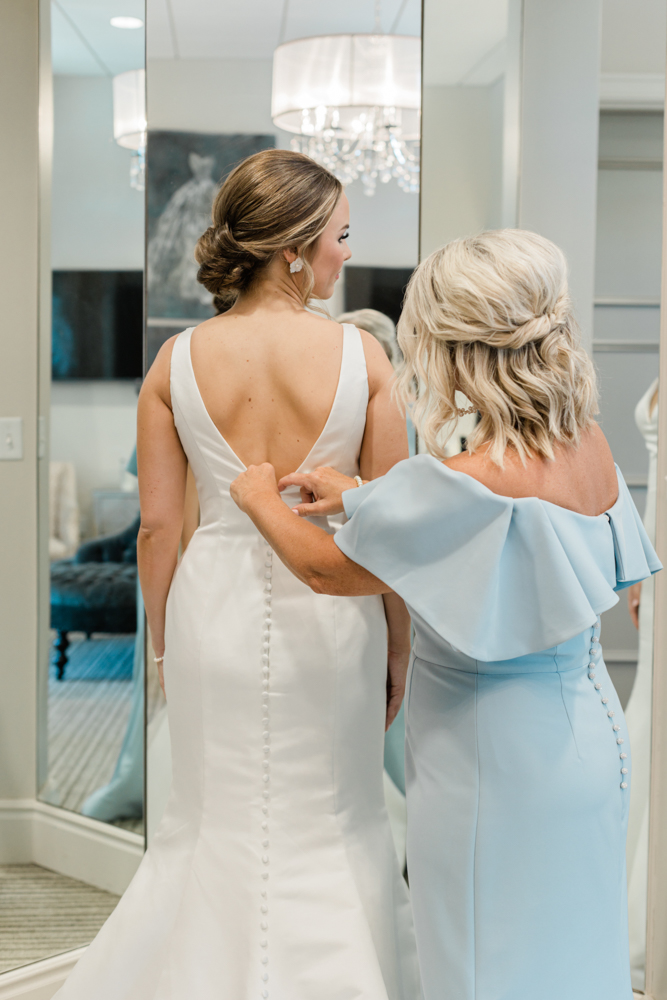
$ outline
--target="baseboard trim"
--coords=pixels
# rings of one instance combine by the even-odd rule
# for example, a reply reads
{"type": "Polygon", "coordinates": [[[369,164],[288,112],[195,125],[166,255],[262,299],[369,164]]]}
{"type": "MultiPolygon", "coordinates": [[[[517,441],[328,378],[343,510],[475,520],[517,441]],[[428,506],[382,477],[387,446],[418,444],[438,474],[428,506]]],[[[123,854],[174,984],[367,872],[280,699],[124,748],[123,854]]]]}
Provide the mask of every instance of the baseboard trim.
{"type": "Polygon", "coordinates": [[[34,800],[0,800],[0,864],[34,863],[49,869],[117,894],[123,894],[137,869],[144,853],[144,838],[131,832],[34,800]]]}
{"type": "Polygon", "coordinates": [[[81,948],[0,974],[0,1000],[50,1000],[62,985],[86,949],[81,948]]]}

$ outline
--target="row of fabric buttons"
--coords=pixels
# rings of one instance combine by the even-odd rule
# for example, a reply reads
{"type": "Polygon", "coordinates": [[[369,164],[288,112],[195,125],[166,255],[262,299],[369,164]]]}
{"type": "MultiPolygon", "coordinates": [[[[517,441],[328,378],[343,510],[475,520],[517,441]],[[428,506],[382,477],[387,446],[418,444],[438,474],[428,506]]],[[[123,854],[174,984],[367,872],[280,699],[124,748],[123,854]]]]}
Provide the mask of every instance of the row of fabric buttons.
{"type": "Polygon", "coordinates": [[[264,603],[262,637],[262,703],[262,809],[261,834],[262,856],[260,911],[260,973],[263,986],[261,994],[262,1000],[269,998],[268,985],[268,939],[269,897],[268,893],[269,865],[270,771],[271,738],[269,704],[271,633],[272,623],[272,549],[267,546],[265,551],[264,574],[264,603]]]}
{"type": "Polygon", "coordinates": [[[612,728],[616,739],[616,743],[619,748],[619,757],[621,761],[621,779],[620,788],[625,790],[628,786],[626,779],[628,768],[624,765],[628,755],[622,748],[624,743],[624,738],[620,736],[620,726],[614,721],[615,717],[614,711],[608,707],[609,700],[602,691],[602,685],[596,679],[595,667],[601,658],[602,653],[599,638],[601,623],[599,615],[596,624],[592,629],[591,644],[589,652],[590,656],[588,667],[588,677],[594,684],[595,690],[600,694],[601,702],[605,708],[608,717],[612,723],[612,728]]]}

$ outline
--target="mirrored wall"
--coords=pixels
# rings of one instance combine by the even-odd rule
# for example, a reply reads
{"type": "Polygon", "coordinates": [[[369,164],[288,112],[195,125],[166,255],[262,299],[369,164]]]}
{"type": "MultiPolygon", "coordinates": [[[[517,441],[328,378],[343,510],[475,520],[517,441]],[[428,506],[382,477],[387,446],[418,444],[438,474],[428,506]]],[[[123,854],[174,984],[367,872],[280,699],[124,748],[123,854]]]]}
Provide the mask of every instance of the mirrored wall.
{"type": "Polygon", "coordinates": [[[129,0],[121,5],[93,0],[52,0],[51,13],[53,88],[53,130],[51,248],[52,312],[48,518],[50,656],[40,689],[47,708],[41,714],[39,796],[43,802],[143,835],[144,757],[143,611],[138,590],[136,548],[139,509],[135,460],[136,402],[143,371],[144,171],[145,126],[144,7],[142,0],[129,0]]]}
{"type": "MultiPolygon", "coordinates": [[[[332,316],[371,310],[351,320],[377,334],[397,361],[394,326],[399,317],[404,288],[418,260],[419,212],[419,151],[421,84],[421,5],[419,0],[367,0],[331,5],[294,0],[278,3],[268,0],[234,9],[215,0],[171,0],[170,5],[149,0],[147,27],[148,142],[147,153],[147,357],[149,365],[166,338],[226,308],[196,282],[195,243],[210,221],[211,205],[219,185],[238,161],[264,148],[294,148],[314,156],[344,179],[350,204],[350,259],[331,299],[323,304],[332,316]]],[[[149,673],[147,785],[148,834],[152,833],[162,813],[169,787],[169,743],[165,704],[149,673]]],[[[397,808],[395,830],[400,854],[404,849],[402,722],[400,718],[386,745],[387,784],[397,808]]]]}
{"type": "MultiPolygon", "coordinates": [[[[424,64],[421,257],[450,239],[488,228],[517,226],[537,231],[561,244],[568,257],[575,309],[598,372],[601,394],[599,419],[651,538],[655,540],[658,382],[663,179],[662,168],[666,27],[665,4],[583,4],[569,15],[546,5],[490,0],[468,5],[425,1],[424,17],[424,64]]],[[[632,785],[627,852],[632,975],[634,989],[644,990],[646,947],[648,833],[652,694],[654,584],[651,580],[620,594],[620,603],[603,616],[601,638],[606,663],[627,714],[632,753],[632,785]]],[[[461,420],[453,443],[458,446],[474,416],[461,420]]]]}

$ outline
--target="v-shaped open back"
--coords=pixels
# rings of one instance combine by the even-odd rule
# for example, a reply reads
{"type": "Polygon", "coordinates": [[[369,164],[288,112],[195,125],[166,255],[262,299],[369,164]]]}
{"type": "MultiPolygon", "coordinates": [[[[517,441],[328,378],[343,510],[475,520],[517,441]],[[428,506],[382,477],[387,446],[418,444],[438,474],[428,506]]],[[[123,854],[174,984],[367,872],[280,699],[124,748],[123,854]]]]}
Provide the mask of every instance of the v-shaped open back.
{"type": "MultiPolygon", "coordinates": [[[[173,348],[171,364],[171,397],[176,428],[197,481],[200,498],[212,489],[214,493],[227,493],[229,484],[246,466],[218,429],[205,405],[194,372],[191,353],[191,339],[194,328],[188,328],[178,336],[173,348]]],[[[364,433],[369,395],[366,364],[361,336],[357,328],[346,323],[343,327],[343,346],[338,384],[332,405],[323,429],[296,471],[309,471],[321,465],[332,465],[349,475],[357,475],[359,470],[359,456],[364,433]]],[[[285,500],[291,503],[298,494],[298,489],[285,492],[285,500]]]]}

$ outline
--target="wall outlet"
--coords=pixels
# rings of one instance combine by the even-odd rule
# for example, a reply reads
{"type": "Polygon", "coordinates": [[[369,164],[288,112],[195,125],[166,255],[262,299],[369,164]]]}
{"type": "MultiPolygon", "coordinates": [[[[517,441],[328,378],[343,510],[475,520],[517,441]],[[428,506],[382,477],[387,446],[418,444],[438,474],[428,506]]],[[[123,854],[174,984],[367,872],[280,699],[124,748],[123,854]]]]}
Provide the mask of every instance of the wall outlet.
{"type": "Polygon", "coordinates": [[[0,418],[0,460],[23,460],[23,419],[19,417],[7,417],[5,418],[0,418]]]}

